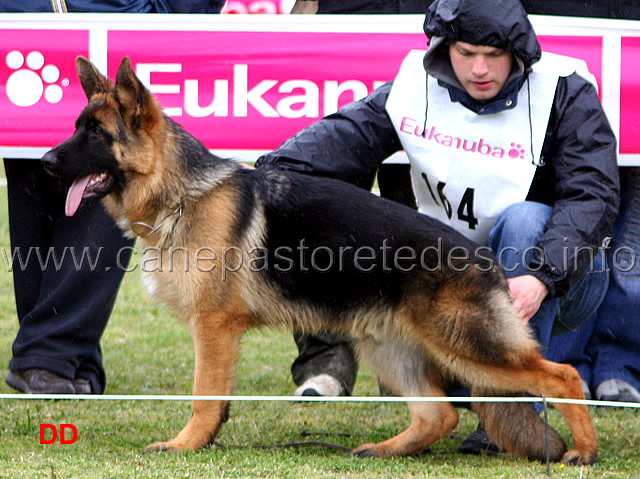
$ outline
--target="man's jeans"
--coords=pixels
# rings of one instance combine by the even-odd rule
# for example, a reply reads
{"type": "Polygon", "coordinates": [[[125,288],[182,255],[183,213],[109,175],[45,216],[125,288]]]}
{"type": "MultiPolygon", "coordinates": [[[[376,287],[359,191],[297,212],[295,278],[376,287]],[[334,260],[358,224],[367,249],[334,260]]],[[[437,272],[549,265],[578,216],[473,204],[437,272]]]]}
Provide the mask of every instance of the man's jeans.
{"type": "MultiPolygon", "coordinates": [[[[594,257],[593,264],[564,296],[545,300],[538,311],[529,321],[537,339],[543,347],[545,357],[551,360],[555,353],[554,348],[555,342],[551,341],[552,331],[557,332],[576,329],[581,332],[580,325],[593,315],[606,294],[609,275],[606,265],[605,251],[600,250],[594,257]]],[[[546,224],[552,212],[552,208],[543,204],[532,202],[521,202],[508,207],[499,217],[490,233],[489,245],[494,252],[507,278],[528,274],[527,263],[545,229],[546,224]]],[[[556,337],[561,338],[570,337],[560,345],[565,349],[564,353],[572,357],[583,352],[586,344],[580,337],[566,333],[556,337]]],[[[469,396],[469,391],[465,388],[455,387],[446,392],[452,396],[469,396]]],[[[533,408],[538,412],[542,411],[542,403],[534,403],[533,408]]],[[[458,406],[466,406],[458,402],[458,406]]]]}
{"type": "MultiPolygon", "coordinates": [[[[606,295],[609,278],[605,251],[601,249],[593,255],[593,260],[588,269],[564,296],[544,300],[537,313],[529,320],[538,341],[542,345],[545,357],[554,361],[567,362],[583,353],[588,341],[580,334],[565,333],[569,331],[581,331],[591,326],[579,327],[592,317],[606,295]],[[552,334],[560,334],[554,338],[562,338],[561,342],[552,340],[552,334]]],[[[507,278],[528,274],[527,261],[531,252],[544,232],[545,226],[552,213],[552,208],[543,204],[532,202],[522,202],[510,206],[499,217],[490,234],[489,245],[497,256],[507,278]]],[[[541,403],[535,403],[531,406],[539,413],[544,409],[541,403]]]]}
{"type": "MultiPolygon", "coordinates": [[[[609,278],[604,250],[599,250],[594,256],[593,262],[589,268],[564,296],[545,300],[536,314],[529,320],[538,340],[544,349],[546,358],[551,353],[549,349],[552,332],[556,333],[575,330],[595,312],[606,294],[609,278]]],[[[507,278],[528,274],[527,262],[544,231],[545,226],[551,215],[552,208],[543,204],[532,202],[521,202],[508,207],[499,217],[490,234],[489,245],[495,253],[507,278]]],[[[567,342],[562,346],[571,350],[583,350],[586,344],[571,344],[567,342]]]]}
{"type": "Polygon", "coordinates": [[[620,211],[613,228],[614,242],[611,257],[611,268],[609,289],[598,311],[578,330],[552,339],[550,348],[552,352],[552,360],[572,363],[593,391],[604,381],[614,379],[625,381],[640,391],[640,189],[640,168],[621,167],[621,204],[620,211]],[[567,347],[567,343],[585,346],[580,350],[567,347]]]}

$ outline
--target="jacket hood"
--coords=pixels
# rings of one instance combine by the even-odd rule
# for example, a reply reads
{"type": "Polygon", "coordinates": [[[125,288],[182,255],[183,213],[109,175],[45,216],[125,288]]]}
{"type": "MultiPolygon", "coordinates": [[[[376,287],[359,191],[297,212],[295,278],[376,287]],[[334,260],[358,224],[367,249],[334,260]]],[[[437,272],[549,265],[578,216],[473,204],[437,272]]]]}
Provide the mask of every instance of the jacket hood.
{"type": "Polygon", "coordinates": [[[490,46],[502,49],[512,54],[523,63],[525,70],[529,70],[532,65],[541,58],[541,50],[533,28],[522,5],[519,0],[436,0],[427,10],[424,25],[424,31],[429,39],[432,52],[425,57],[425,67],[427,67],[431,56],[435,54],[439,46],[455,41],[461,41],[476,45],[490,46]],[[436,45],[431,44],[434,38],[440,38],[436,45]]]}

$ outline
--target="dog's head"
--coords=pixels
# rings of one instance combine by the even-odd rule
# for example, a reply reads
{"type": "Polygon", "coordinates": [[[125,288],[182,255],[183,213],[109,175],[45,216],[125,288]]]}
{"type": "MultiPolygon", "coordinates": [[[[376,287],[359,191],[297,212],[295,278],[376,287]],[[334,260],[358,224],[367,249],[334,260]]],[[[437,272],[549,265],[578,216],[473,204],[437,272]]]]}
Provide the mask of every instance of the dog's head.
{"type": "Polygon", "coordinates": [[[157,146],[158,130],[163,124],[163,116],[161,108],[153,96],[136,77],[128,58],[124,58],[119,68],[115,84],[103,75],[86,58],[78,57],[76,63],[79,78],[88,100],[88,104],[77,119],[75,132],[71,137],[46,153],[42,159],[48,172],[59,179],[62,183],[69,186],[65,209],[66,216],[73,216],[82,202],[95,201],[113,193],[121,192],[134,175],[148,175],[153,165],[154,151],[157,146]]]}

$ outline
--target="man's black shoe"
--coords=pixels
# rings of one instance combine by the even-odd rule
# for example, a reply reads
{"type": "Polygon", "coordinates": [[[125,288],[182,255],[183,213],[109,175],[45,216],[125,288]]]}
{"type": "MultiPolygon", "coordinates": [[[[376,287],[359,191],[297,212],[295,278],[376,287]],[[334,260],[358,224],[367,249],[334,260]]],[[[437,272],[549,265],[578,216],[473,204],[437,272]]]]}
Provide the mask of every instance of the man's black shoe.
{"type": "Polygon", "coordinates": [[[74,389],[76,394],[92,394],[92,388],[89,380],[82,378],[76,378],[73,382],[74,389]]]}
{"type": "Polygon", "coordinates": [[[23,393],[32,394],[75,394],[76,392],[72,382],[53,373],[42,369],[26,369],[28,370],[11,371],[6,379],[6,383],[11,387],[23,393]]]}
{"type": "Polygon", "coordinates": [[[488,455],[496,455],[499,451],[497,444],[492,441],[488,436],[485,430],[479,425],[477,429],[460,444],[460,452],[467,454],[480,454],[484,453],[488,455]]]}

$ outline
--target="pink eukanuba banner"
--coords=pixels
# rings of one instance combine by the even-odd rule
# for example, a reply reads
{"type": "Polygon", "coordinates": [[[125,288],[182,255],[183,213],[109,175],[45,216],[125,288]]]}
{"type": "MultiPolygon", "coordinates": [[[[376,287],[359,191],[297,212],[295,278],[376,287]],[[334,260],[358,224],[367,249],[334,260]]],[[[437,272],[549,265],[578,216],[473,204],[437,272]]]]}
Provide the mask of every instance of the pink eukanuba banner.
{"type": "MultiPolygon", "coordinates": [[[[421,30],[421,16],[403,16],[386,31],[373,31],[375,26],[358,27],[358,15],[332,25],[326,19],[316,24],[306,17],[300,26],[289,15],[280,22],[271,19],[265,24],[246,24],[226,19],[239,16],[208,16],[205,23],[180,24],[180,16],[154,24],[154,19],[135,24],[128,15],[126,23],[79,21],[73,24],[68,20],[57,26],[29,19],[24,28],[14,28],[20,23],[3,21],[8,15],[0,15],[0,156],[39,155],[43,150],[65,139],[73,132],[75,119],[87,102],[75,71],[76,55],[89,56],[113,79],[123,56],[129,56],[139,77],[156,95],[168,114],[213,151],[240,152],[243,159],[256,158],[261,151],[274,149],[296,132],[349,102],[364,96],[394,77],[402,60],[410,49],[427,49],[426,39],[421,30]]],[[[618,104],[603,100],[609,116],[615,115],[614,125],[619,125],[620,154],[640,157],[640,136],[636,132],[640,84],[635,65],[640,64],[640,38],[623,38],[617,55],[621,58],[619,83],[614,86],[603,72],[605,38],[609,30],[600,32],[592,28],[588,35],[542,34],[540,40],[543,50],[584,59],[599,83],[601,95],[612,88],[620,94],[618,104]]]]}

